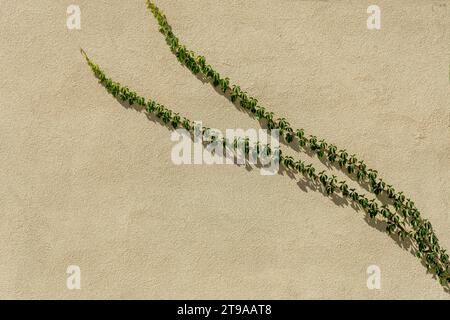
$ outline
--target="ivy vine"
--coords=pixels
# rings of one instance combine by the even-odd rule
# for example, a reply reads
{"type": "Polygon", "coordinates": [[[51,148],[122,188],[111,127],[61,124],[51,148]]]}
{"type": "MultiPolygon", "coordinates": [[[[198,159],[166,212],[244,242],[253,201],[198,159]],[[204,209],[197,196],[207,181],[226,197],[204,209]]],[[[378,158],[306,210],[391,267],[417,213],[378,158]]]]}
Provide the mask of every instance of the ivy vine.
{"type": "Polygon", "coordinates": [[[265,121],[268,129],[280,129],[280,134],[288,144],[296,143],[305,150],[310,150],[320,158],[342,169],[343,172],[349,175],[355,175],[358,182],[362,184],[369,183],[370,191],[377,196],[386,195],[394,209],[391,211],[386,203],[380,207],[374,199],[370,200],[349,187],[345,181],[337,182],[336,177],[326,175],[325,171],[317,174],[312,165],[305,165],[301,160],[295,161],[291,156],[280,157],[283,164],[290,169],[295,170],[315,181],[319,180],[324,186],[327,193],[332,194],[337,192],[357,203],[373,218],[379,215],[386,219],[387,223],[386,231],[390,234],[396,234],[402,239],[410,239],[414,245],[415,254],[426,266],[428,270],[437,276],[442,286],[448,287],[450,280],[450,261],[445,249],[441,247],[431,224],[427,219],[422,218],[420,213],[414,202],[405,196],[404,192],[399,191],[379,177],[377,170],[368,168],[364,160],[358,159],[355,154],[349,154],[346,149],[342,149],[315,136],[306,134],[304,129],[294,129],[285,118],[275,118],[274,113],[259,104],[258,100],[242,90],[240,86],[230,83],[229,77],[222,77],[211,65],[207,64],[205,57],[196,54],[184,46],[175,35],[163,12],[153,3],[147,0],[147,5],[157,20],[160,32],[164,35],[167,43],[179,62],[185,66],[194,74],[201,74],[212,83],[213,87],[219,87],[223,93],[228,93],[232,102],[238,102],[241,107],[254,115],[259,120],[265,121]]]}

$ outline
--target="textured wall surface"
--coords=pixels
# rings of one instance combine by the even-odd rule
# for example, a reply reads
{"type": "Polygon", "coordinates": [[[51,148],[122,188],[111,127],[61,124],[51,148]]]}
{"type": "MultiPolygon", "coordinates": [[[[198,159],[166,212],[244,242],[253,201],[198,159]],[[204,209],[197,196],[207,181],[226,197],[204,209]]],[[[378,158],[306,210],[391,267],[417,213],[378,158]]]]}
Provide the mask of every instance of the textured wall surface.
{"type": "MultiPolygon", "coordinates": [[[[288,299],[311,298],[431,298],[446,299],[450,298],[414,256],[365,219],[364,214],[347,205],[335,203],[320,192],[306,188],[301,178],[292,179],[283,173],[269,178],[237,166],[175,166],[171,161],[170,131],[137,111],[124,108],[99,85],[79,53],[80,46],[115,80],[194,119],[216,128],[260,128],[257,123],[180,65],[171,53],[143,0],[1,1],[0,160],[0,298],[284,298],[288,299]],[[366,268],[374,263],[382,269],[381,290],[368,290],[366,268]],[[66,29],[67,7],[73,3],[81,7],[81,30],[66,29]],[[66,289],[67,265],[78,265],[81,269],[81,290],[66,289]]],[[[450,3],[444,0],[348,1],[291,0],[273,1],[161,1],[156,2],[166,14],[176,33],[188,47],[204,55],[215,68],[258,99],[261,104],[290,120],[293,127],[300,127],[354,153],[378,170],[383,178],[412,198],[424,216],[431,221],[444,247],[450,248],[450,87],[449,83],[450,3]],[[367,7],[374,3],[381,7],[382,30],[367,30],[367,7]]],[[[326,167],[306,154],[296,156],[326,167]]]]}

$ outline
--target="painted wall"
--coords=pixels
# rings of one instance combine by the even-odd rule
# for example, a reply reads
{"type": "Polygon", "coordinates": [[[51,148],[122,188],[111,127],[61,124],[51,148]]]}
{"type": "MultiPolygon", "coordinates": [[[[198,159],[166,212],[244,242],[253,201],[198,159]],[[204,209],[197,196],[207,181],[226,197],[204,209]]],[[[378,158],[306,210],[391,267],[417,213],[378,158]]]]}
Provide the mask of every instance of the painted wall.
{"type": "MultiPolygon", "coordinates": [[[[170,131],[134,110],[124,108],[99,85],[79,53],[80,46],[116,80],[190,117],[216,128],[258,128],[258,124],[179,64],[169,50],[144,1],[22,1],[1,1],[0,160],[0,298],[347,298],[450,298],[417,259],[347,204],[335,203],[319,192],[309,189],[302,180],[282,174],[264,178],[258,171],[232,166],[175,166],[171,161],[170,131]],[[74,3],[81,7],[81,30],[66,29],[66,8],[74,3]],[[382,278],[380,291],[367,289],[367,266],[379,265],[382,278]],[[71,264],[81,268],[81,290],[68,290],[66,269],[71,264]]],[[[446,1],[375,1],[381,7],[381,30],[368,30],[366,25],[368,1],[161,1],[156,2],[167,15],[177,34],[192,49],[207,56],[209,62],[278,115],[288,118],[294,127],[301,127],[360,156],[398,189],[405,191],[432,223],[444,247],[450,248],[450,89],[449,84],[450,4],[446,1]]],[[[297,157],[325,167],[304,153],[297,157]]]]}

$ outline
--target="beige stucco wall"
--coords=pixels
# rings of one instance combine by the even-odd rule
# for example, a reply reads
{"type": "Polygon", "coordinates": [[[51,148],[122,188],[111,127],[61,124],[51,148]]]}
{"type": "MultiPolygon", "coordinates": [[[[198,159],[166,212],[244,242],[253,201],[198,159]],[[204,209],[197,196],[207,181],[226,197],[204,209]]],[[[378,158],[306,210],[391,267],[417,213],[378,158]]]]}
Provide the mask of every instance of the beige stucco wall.
{"type": "MultiPolygon", "coordinates": [[[[194,119],[216,128],[258,128],[258,124],[180,66],[169,50],[143,0],[129,1],[11,1],[1,0],[0,159],[0,298],[340,298],[431,298],[446,299],[450,297],[415,258],[386,235],[366,222],[363,213],[346,206],[339,206],[319,192],[306,189],[285,175],[262,177],[258,171],[231,166],[175,166],[170,159],[170,131],[133,110],[125,109],[99,86],[78,51],[81,46],[112,77],[194,119]],[[66,30],[66,7],[72,3],[81,6],[81,30],[66,30]],[[81,290],[66,289],[66,267],[73,264],[81,267],[81,290]],[[382,271],[382,290],[368,290],[366,268],[375,263],[382,271]]],[[[444,247],[450,248],[450,171],[449,2],[444,0],[348,1],[160,1],[156,3],[164,10],[178,35],[190,48],[205,55],[211,64],[256,97],[264,105],[292,123],[362,157],[388,181],[407,193],[432,223],[444,247]],[[380,31],[366,30],[367,6],[374,3],[382,8],[382,27],[380,31]]],[[[321,165],[304,154],[297,157],[321,165]]]]}

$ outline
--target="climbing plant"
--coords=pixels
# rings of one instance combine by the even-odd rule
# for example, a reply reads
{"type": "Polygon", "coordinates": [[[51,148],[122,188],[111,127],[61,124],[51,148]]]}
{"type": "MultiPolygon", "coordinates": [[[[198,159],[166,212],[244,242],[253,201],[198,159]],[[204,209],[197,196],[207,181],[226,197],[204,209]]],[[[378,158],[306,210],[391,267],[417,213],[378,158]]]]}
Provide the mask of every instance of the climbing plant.
{"type": "Polygon", "coordinates": [[[289,157],[284,157],[283,162],[286,166],[306,174],[306,176],[314,180],[318,179],[325,187],[326,192],[331,194],[339,190],[344,196],[349,197],[367,211],[370,216],[374,217],[379,213],[388,220],[386,229],[388,233],[396,233],[401,239],[409,238],[415,246],[415,252],[418,258],[422,259],[428,270],[436,275],[443,286],[447,286],[450,279],[450,267],[449,256],[441,246],[430,222],[426,219],[422,218],[418,209],[413,201],[405,196],[404,192],[399,191],[379,177],[377,170],[368,168],[364,160],[358,159],[355,154],[349,155],[346,149],[342,149],[315,136],[306,134],[304,129],[294,129],[285,118],[274,119],[274,114],[259,104],[258,100],[242,90],[238,84],[231,84],[229,77],[222,77],[219,72],[206,62],[206,58],[186,48],[175,35],[165,15],[155,4],[147,0],[147,5],[157,20],[160,32],[164,35],[167,43],[179,62],[185,66],[194,74],[201,74],[211,82],[213,86],[220,88],[223,93],[227,93],[233,103],[238,102],[241,107],[254,115],[259,120],[263,120],[269,129],[278,128],[283,139],[289,144],[294,142],[304,149],[312,151],[320,158],[340,168],[348,175],[355,175],[357,180],[362,185],[368,183],[371,192],[378,196],[385,194],[395,210],[390,210],[386,203],[379,207],[374,199],[369,200],[352,189],[343,181],[337,187],[335,176],[329,177],[323,172],[316,175],[313,165],[306,165],[289,157]]]}

